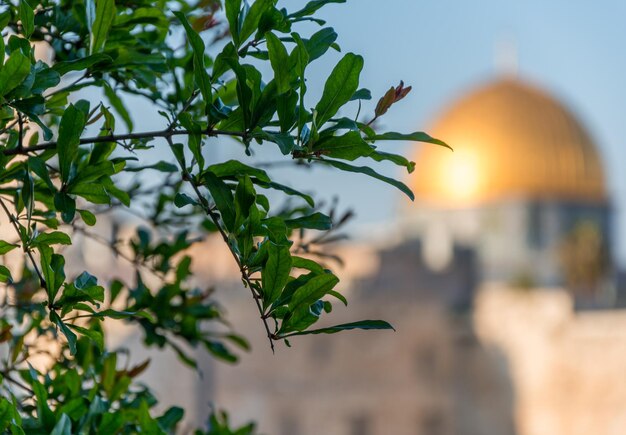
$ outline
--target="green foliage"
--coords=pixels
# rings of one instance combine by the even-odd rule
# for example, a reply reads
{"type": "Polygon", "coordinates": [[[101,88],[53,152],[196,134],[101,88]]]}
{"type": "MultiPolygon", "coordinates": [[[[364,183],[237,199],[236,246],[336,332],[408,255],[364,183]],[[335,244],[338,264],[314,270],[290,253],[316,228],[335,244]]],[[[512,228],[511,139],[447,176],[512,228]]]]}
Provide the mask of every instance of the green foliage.
{"type": "MultiPolygon", "coordinates": [[[[415,165],[402,156],[378,149],[378,141],[413,140],[448,146],[422,132],[406,134],[378,131],[374,122],[410,91],[402,85],[390,89],[378,102],[369,123],[359,119],[360,108],[372,95],[359,85],[364,58],[348,51],[328,74],[320,100],[312,103],[307,93],[308,65],[337,47],[337,33],[316,16],[320,8],[343,0],[317,0],[292,13],[272,0],[183,1],[45,0],[18,0],[0,3],[0,208],[14,234],[0,241],[0,255],[16,259],[1,265],[0,344],[8,355],[0,371],[0,431],[15,433],[174,433],[184,411],[173,407],[160,416],[155,411],[156,398],[135,379],[149,367],[149,360],[130,368],[106,344],[102,321],[124,321],[141,329],[145,346],[172,349],[187,366],[197,366],[187,349],[202,346],[217,359],[234,363],[250,344],[232,330],[210,288],[198,287],[189,248],[207,237],[221,237],[240,272],[242,282],[259,312],[270,346],[292,336],[333,333],[353,329],[391,329],[387,321],[367,320],[315,329],[318,318],[331,311],[334,300],[347,304],[338,278],[327,265],[324,244],[342,238],[337,232],[350,215],[338,219],[316,204],[312,196],[277,182],[269,171],[235,160],[214,163],[211,141],[237,141],[248,156],[262,143],[274,143],[287,161],[297,164],[320,165],[377,178],[414,197],[405,184],[366,165],[387,160],[411,172],[415,165]],[[95,271],[72,272],[74,259],[64,249],[87,238],[105,246],[132,270],[132,278],[97,277],[95,271]],[[157,131],[144,131],[144,116],[127,103],[130,95],[140,97],[159,110],[166,127],[157,131]],[[130,239],[121,237],[111,216],[119,210],[138,215],[142,222],[130,239]],[[51,66],[35,57],[34,43],[54,54],[51,66]],[[302,20],[322,26],[312,34],[299,34],[302,20]],[[168,158],[154,162],[154,147],[160,144],[170,151],[168,158]],[[36,369],[29,364],[45,348],[48,362],[36,369]],[[276,191],[287,200],[281,205],[268,201],[268,191],[276,191]],[[127,131],[118,129],[116,114],[123,122],[127,131]]],[[[197,434],[253,434],[253,424],[233,430],[226,415],[215,411],[197,434]]]]}

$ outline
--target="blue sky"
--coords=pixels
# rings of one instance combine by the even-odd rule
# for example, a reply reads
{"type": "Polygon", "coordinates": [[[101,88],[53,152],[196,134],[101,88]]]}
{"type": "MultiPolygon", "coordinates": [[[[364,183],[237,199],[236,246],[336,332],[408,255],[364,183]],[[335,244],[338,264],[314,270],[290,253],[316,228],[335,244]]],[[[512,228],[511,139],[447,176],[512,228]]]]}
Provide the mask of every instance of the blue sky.
{"type": "MultiPolygon", "coordinates": [[[[349,0],[347,4],[329,5],[321,14],[338,33],[343,52],[351,51],[365,56],[365,65],[360,84],[370,89],[374,98],[361,113],[371,113],[378,98],[391,86],[402,80],[414,90],[386,114],[379,126],[387,130],[405,131],[425,130],[438,113],[462,93],[481,83],[497,77],[499,73],[496,67],[497,47],[505,43],[515,47],[520,78],[543,87],[570,107],[583,121],[598,144],[605,166],[617,216],[615,245],[622,264],[626,263],[626,173],[621,167],[626,158],[626,25],[626,2],[604,1],[601,6],[580,0],[471,1],[433,0],[426,1],[404,0],[377,1],[371,0],[349,0]]],[[[279,169],[276,176],[279,180],[304,190],[316,190],[321,198],[339,197],[343,208],[353,208],[357,217],[351,226],[355,234],[365,234],[374,226],[393,220],[404,200],[400,192],[387,185],[364,176],[321,169],[313,171],[279,169]]],[[[308,106],[314,106],[321,93],[325,78],[342,54],[332,53],[310,65],[308,106]]],[[[231,158],[244,158],[240,148],[228,142],[210,148],[209,160],[222,161],[231,158]]],[[[282,156],[270,145],[258,148],[257,156],[249,162],[279,160],[282,156]]],[[[410,144],[390,142],[382,145],[385,150],[410,153],[416,148],[410,144]]],[[[139,124],[148,129],[158,127],[162,122],[159,117],[145,115],[139,124]]],[[[404,177],[407,173],[394,166],[376,164],[382,173],[404,177]]],[[[306,0],[284,0],[278,4],[294,9],[306,0]]],[[[304,25],[303,32],[317,29],[304,25]]]]}
{"type": "MultiPolygon", "coordinates": [[[[399,0],[385,2],[370,0],[353,0],[343,5],[330,5],[323,15],[339,34],[343,50],[362,54],[366,61],[361,83],[370,89],[376,99],[390,86],[402,79],[413,87],[412,93],[390,111],[382,124],[385,128],[403,131],[425,129],[438,112],[463,91],[498,75],[495,59],[498,45],[508,42],[516,47],[519,77],[542,86],[568,105],[582,120],[598,143],[608,176],[609,186],[617,213],[616,244],[621,260],[626,259],[625,220],[623,210],[626,205],[626,172],[621,168],[626,156],[626,29],[623,22],[626,15],[626,2],[608,1],[597,3],[578,1],[462,1],[440,0],[421,1],[399,0]]],[[[384,185],[369,182],[356,175],[341,175],[341,183],[333,176],[324,176],[318,185],[325,194],[338,189],[344,204],[354,207],[358,215],[357,225],[382,222],[392,218],[402,195],[384,185]]],[[[330,65],[317,65],[311,72],[322,75],[330,65]]],[[[391,167],[385,167],[386,173],[402,172],[391,167]]]]}

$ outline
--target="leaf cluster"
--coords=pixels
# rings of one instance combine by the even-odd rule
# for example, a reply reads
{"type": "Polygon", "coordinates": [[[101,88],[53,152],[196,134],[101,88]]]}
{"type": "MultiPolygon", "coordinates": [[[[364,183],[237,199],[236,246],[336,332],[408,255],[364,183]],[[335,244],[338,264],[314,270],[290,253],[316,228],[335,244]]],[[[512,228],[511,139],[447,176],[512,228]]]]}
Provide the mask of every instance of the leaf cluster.
{"type": "MultiPolygon", "coordinates": [[[[218,143],[238,144],[247,156],[262,144],[274,144],[284,160],[301,168],[319,165],[376,178],[414,197],[407,185],[370,167],[386,160],[411,172],[415,164],[397,153],[383,151],[380,142],[410,140],[448,146],[424,133],[379,132],[373,122],[409,93],[410,87],[392,87],[376,104],[372,121],[361,120],[361,109],[371,98],[371,91],[359,86],[364,59],[355,53],[345,52],[327,76],[320,99],[313,102],[307,87],[310,65],[332,50],[341,53],[337,33],[317,16],[320,8],[343,0],[315,0],[292,12],[274,0],[123,1],[119,0],[17,0],[0,4],[0,209],[11,232],[0,243],[0,255],[21,261],[0,264],[1,299],[0,342],[11,356],[1,366],[0,429],[17,433],[172,433],[183,417],[182,409],[172,408],[159,417],[154,411],[155,397],[134,379],[148,367],[148,361],[132,368],[122,363],[124,353],[107,348],[103,320],[128,322],[142,330],[145,346],[168,347],[177,353],[186,365],[197,365],[187,350],[201,345],[216,358],[233,363],[250,345],[233,331],[211,290],[198,285],[189,248],[208,237],[221,238],[258,310],[270,344],[306,334],[330,334],[353,329],[392,329],[389,323],[379,320],[362,320],[319,329],[315,324],[338,301],[347,305],[338,277],[328,266],[325,244],[341,238],[337,232],[350,215],[337,219],[309,194],[276,181],[273,171],[253,165],[245,158],[217,162],[211,151],[218,143]],[[75,259],[65,251],[85,238],[101,245],[132,271],[131,278],[98,277],[100,271],[73,272],[75,259]],[[143,130],[143,115],[128,103],[131,96],[142,98],[157,110],[165,127],[154,131],[143,130]],[[119,221],[125,213],[141,221],[130,238],[121,235],[119,221]],[[307,34],[299,32],[301,22],[314,22],[320,29],[307,34]],[[32,368],[32,357],[44,353],[48,366],[32,368]],[[42,59],[35,47],[51,55],[51,60],[42,59]]],[[[226,414],[211,413],[205,434],[253,433],[253,425],[231,430],[226,414]]]]}

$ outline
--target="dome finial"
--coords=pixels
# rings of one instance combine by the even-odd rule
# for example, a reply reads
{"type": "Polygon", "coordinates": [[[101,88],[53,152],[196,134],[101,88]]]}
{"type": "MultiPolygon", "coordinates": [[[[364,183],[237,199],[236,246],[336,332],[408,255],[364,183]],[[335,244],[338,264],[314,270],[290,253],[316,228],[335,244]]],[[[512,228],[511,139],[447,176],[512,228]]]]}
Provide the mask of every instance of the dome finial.
{"type": "Polygon", "coordinates": [[[506,38],[502,38],[496,42],[495,48],[494,61],[496,70],[500,75],[512,77],[517,77],[519,67],[518,60],[517,47],[513,38],[508,37],[506,38]]]}

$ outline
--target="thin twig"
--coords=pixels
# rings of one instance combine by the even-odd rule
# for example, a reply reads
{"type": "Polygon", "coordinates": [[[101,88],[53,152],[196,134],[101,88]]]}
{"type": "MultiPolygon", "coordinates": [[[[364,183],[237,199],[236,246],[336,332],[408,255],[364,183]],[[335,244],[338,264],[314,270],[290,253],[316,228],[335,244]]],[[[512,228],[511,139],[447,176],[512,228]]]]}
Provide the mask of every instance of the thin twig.
{"type": "MultiPolygon", "coordinates": [[[[183,180],[188,181],[195,193],[203,209],[207,215],[213,222],[217,228],[225,243],[228,247],[240,271],[242,279],[251,292],[256,304],[265,328],[272,352],[275,353],[274,344],[275,334],[272,333],[270,329],[263,311],[259,296],[252,285],[251,279],[237,254],[229,243],[228,236],[222,227],[218,217],[212,209],[204,196],[200,191],[198,187],[187,172],[185,168],[181,166],[183,174],[183,180]]],[[[173,141],[169,135],[166,138],[170,147],[173,147],[173,141]]]]}
{"type": "MultiPolygon", "coordinates": [[[[99,136],[80,139],[79,144],[90,144],[108,142],[116,142],[126,140],[142,139],[162,137],[167,138],[179,135],[184,135],[203,134],[209,136],[231,136],[244,138],[248,135],[244,132],[220,130],[211,128],[208,128],[200,131],[180,130],[173,130],[167,129],[163,130],[113,135],[99,136]]],[[[50,141],[27,147],[22,148],[6,149],[1,152],[6,156],[19,155],[56,148],[59,142],[55,141],[50,141]]]]}
{"type": "Polygon", "coordinates": [[[5,379],[10,382],[14,384],[20,388],[26,391],[32,395],[34,395],[34,391],[29,387],[21,382],[12,377],[8,372],[3,372],[2,374],[4,378],[5,379]]]}
{"type": "Polygon", "coordinates": [[[22,238],[17,219],[10,211],[1,197],[0,200],[0,205],[9,219],[17,234],[21,241],[22,246],[24,253],[28,256],[37,275],[40,281],[41,286],[47,291],[47,285],[42,273],[39,269],[30,249],[26,245],[26,244],[22,238]]]}

